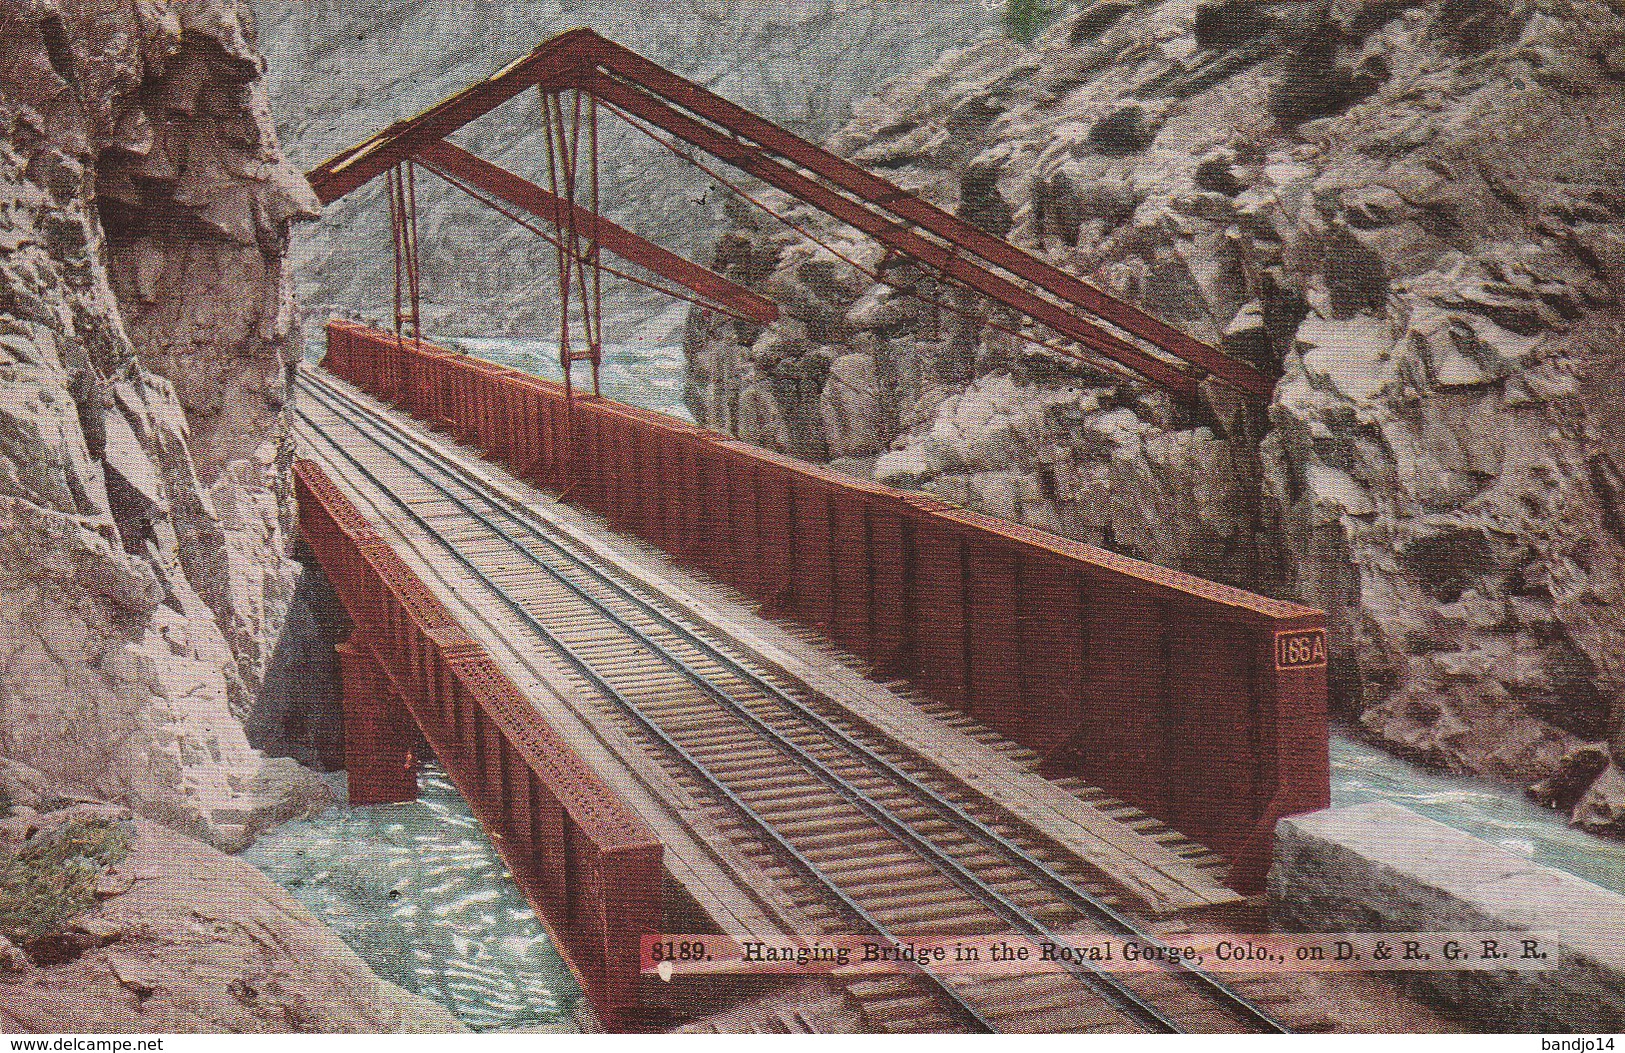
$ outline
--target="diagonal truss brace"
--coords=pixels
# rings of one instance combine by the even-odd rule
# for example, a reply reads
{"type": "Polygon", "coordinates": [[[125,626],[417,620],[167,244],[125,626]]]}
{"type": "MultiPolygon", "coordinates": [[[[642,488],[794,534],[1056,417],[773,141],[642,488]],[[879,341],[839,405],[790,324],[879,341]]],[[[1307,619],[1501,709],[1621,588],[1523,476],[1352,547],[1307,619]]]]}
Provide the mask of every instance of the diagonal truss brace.
{"type": "Polygon", "coordinates": [[[444,140],[433,140],[416,149],[411,156],[433,170],[442,171],[514,206],[564,229],[573,221],[578,230],[593,230],[600,245],[614,254],[673,281],[763,325],[778,318],[779,306],[762,296],[637,235],[579,205],[570,205],[547,190],[444,140]]]}

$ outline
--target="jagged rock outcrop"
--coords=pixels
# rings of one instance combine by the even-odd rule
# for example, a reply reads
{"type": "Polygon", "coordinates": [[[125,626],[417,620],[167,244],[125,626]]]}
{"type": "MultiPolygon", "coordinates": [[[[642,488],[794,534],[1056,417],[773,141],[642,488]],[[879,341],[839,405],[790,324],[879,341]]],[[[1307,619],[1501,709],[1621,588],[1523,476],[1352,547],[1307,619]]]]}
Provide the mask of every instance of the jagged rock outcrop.
{"type": "Polygon", "coordinates": [[[1101,0],[1070,13],[1029,48],[994,40],[956,51],[857,105],[854,122],[827,140],[833,149],[1042,255],[1237,356],[1284,375],[1267,409],[1210,384],[1194,407],[1006,334],[1014,319],[804,212],[848,263],[744,212],[717,250],[718,263],[786,304],[788,319],[761,333],[693,315],[687,333],[691,409],[702,422],[805,457],[828,458],[876,477],[1186,570],[1324,606],[1334,631],[1339,709],[1392,748],[1434,763],[1529,785],[1589,827],[1619,827],[1625,714],[1621,351],[1625,200],[1619,192],[1625,124],[1625,20],[1608,5],[1564,0],[1332,0],[1319,4],[1101,0]]]}
{"type": "Polygon", "coordinates": [[[17,943],[0,932],[0,1028],[9,1033],[451,1032],[465,1030],[447,1010],[381,979],[350,949],[276,884],[249,865],[122,808],[85,800],[38,772],[0,758],[0,867],[32,866],[42,887],[77,887],[84,902],[29,904],[26,920],[0,914],[0,926],[20,923],[17,943]],[[46,845],[66,833],[92,845],[112,835],[116,850],[96,861],[46,845]]]}
{"type": "Polygon", "coordinates": [[[285,554],[292,513],[283,379],[295,325],[285,254],[289,222],[316,212],[311,190],[282,157],[270,119],[248,5],[222,0],[109,5],[71,0],[6,0],[0,6],[0,402],[0,752],[223,846],[240,846],[261,826],[327,800],[322,782],[290,761],[268,760],[250,748],[241,726],[292,593],[296,566],[285,554]]]}

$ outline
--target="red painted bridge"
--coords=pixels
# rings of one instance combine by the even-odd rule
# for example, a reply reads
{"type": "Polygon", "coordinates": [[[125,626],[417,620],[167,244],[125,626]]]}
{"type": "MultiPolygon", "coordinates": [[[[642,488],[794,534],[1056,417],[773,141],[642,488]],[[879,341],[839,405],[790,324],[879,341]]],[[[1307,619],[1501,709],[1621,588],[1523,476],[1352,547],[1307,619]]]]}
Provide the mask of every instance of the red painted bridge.
{"type": "MultiPolygon", "coordinates": [[[[681,286],[706,304],[765,325],[778,313],[772,302],[605,221],[597,212],[595,99],[687,141],[1027,315],[1095,362],[1103,358],[1187,397],[1205,375],[1261,397],[1271,379],[585,30],[558,37],[490,79],[322,165],[310,178],[326,201],[388,172],[398,270],[397,333],[332,321],[323,371],[306,371],[298,403],[304,458],[297,468],[303,537],[356,626],[341,654],[352,804],[412,797],[412,741],[420,732],[470,801],[608,1027],[649,1027],[681,1014],[670,991],[640,975],[640,939],[657,932],[1047,933],[1075,923],[1138,932],[1136,918],[1220,910],[1261,889],[1276,820],[1327,804],[1326,650],[1322,614],[805,464],[691,425],[432,345],[418,335],[414,165],[557,233],[563,362],[599,360],[601,248],[681,286]],[[443,141],[455,129],[530,86],[545,94],[553,177],[546,190],[443,141]],[[584,352],[569,340],[574,300],[584,352]]],[[[868,1024],[900,1028],[1274,1029],[1246,991],[1190,969],[1149,982],[1082,972],[1075,996],[1056,1000],[1054,985],[995,992],[926,971],[897,990],[855,983],[851,992],[868,1024]]]]}

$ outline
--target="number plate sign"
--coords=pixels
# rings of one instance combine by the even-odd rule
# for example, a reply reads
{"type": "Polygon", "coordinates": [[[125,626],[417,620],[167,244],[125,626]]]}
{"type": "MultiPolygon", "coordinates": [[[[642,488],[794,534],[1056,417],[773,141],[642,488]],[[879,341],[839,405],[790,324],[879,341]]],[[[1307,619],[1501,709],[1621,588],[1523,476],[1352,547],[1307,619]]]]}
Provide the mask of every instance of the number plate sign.
{"type": "Polygon", "coordinates": [[[1295,669],[1319,667],[1327,665],[1327,642],[1324,628],[1278,632],[1275,637],[1276,669],[1295,669]]]}

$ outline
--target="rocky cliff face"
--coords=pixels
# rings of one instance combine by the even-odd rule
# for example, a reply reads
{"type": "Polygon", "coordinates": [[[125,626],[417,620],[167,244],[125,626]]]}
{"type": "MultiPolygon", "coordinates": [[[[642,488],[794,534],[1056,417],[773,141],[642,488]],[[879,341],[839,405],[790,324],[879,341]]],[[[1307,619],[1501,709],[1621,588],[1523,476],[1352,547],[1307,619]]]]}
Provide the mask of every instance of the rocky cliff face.
{"type": "Polygon", "coordinates": [[[1605,5],[1561,0],[1330,0],[1321,4],[1100,0],[1071,12],[1028,49],[998,41],[950,52],[923,72],[889,83],[828,145],[1238,356],[1284,374],[1267,409],[1211,386],[1193,407],[982,325],[1011,318],[825,223],[827,242],[862,270],[756,216],[744,217],[719,244],[718,263],[788,305],[789,318],[762,333],[692,316],[687,335],[691,405],[700,420],[755,441],[1199,574],[1305,599],[1329,611],[1342,712],[1390,747],[1438,764],[1525,784],[1593,828],[1625,822],[1622,468],[1625,199],[1619,192],[1625,127],[1625,20],[1605,5]]]}
{"type": "MultiPolygon", "coordinates": [[[[499,69],[557,32],[587,25],[738,103],[817,137],[849,119],[849,104],[891,76],[931,61],[943,48],[986,34],[998,20],[979,0],[795,0],[442,0],[428,5],[382,0],[262,0],[257,6],[279,126],[296,162],[306,168],[499,69]]],[[[425,327],[436,334],[533,337],[556,328],[553,247],[424,174],[420,192],[425,327]]],[[[629,228],[695,259],[726,229],[721,194],[703,176],[606,112],[603,118],[603,211],[629,228]]],[[[336,312],[388,319],[393,295],[387,204],[378,185],[334,202],[320,227],[303,231],[294,250],[301,304],[316,318],[336,312]]],[[[480,155],[546,185],[547,160],[536,95],[526,92],[455,137],[480,155]]],[[[605,283],[610,311],[630,321],[671,305],[614,280],[605,283]]]]}
{"type": "Polygon", "coordinates": [[[285,253],[289,222],[315,214],[315,199],[276,144],[249,7],[229,0],[105,4],[73,0],[0,1],[0,409],[0,752],[223,846],[241,845],[259,826],[326,797],[318,779],[288,761],[269,761],[250,748],[241,725],[291,596],[296,566],[285,556],[291,508],[283,365],[292,348],[294,319],[285,253]]]}

